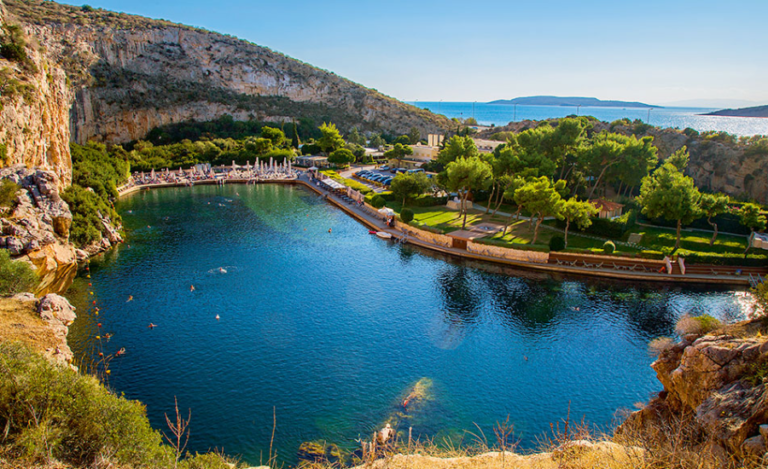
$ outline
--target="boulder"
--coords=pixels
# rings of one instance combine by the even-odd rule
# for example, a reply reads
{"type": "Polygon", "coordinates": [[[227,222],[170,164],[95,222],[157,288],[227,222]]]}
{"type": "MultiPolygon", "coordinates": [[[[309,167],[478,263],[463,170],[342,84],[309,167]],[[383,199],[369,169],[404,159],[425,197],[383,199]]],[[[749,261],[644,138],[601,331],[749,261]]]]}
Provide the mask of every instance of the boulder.
{"type": "Polygon", "coordinates": [[[723,387],[710,395],[696,410],[696,419],[701,425],[709,436],[721,442],[732,451],[738,451],[741,446],[748,436],[758,431],[758,425],[768,420],[768,392],[765,385],[752,386],[742,381],[738,381],[723,387]]]}
{"type": "Polygon", "coordinates": [[[78,262],[82,262],[87,260],[89,257],[89,253],[81,249],[76,249],[75,254],[76,252],[76,257],[78,262]]]}
{"type": "Polygon", "coordinates": [[[745,440],[741,447],[742,452],[744,456],[761,457],[768,449],[766,446],[766,443],[762,435],[758,435],[753,437],[752,437],[745,440]]]}
{"type": "Polygon", "coordinates": [[[60,322],[65,326],[69,325],[76,319],[75,308],[63,297],[54,293],[43,296],[38,305],[38,312],[43,320],[49,321],[56,320],[60,322]]]}
{"type": "Polygon", "coordinates": [[[5,240],[6,249],[8,250],[11,256],[17,256],[23,253],[24,247],[23,243],[17,238],[13,237],[7,237],[5,240]]]}

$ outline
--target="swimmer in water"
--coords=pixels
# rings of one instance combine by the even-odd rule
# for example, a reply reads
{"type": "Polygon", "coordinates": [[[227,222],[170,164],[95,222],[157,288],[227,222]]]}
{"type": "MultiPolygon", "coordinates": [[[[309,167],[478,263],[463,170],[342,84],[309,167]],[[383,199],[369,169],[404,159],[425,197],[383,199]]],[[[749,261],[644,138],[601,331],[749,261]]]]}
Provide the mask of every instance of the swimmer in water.
{"type": "Polygon", "coordinates": [[[227,270],[222,267],[219,267],[219,272],[223,274],[227,273],[227,270]]]}
{"type": "Polygon", "coordinates": [[[158,326],[154,325],[156,324],[151,323],[148,326],[148,328],[152,329],[158,326]]]}
{"type": "Polygon", "coordinates": [[[130,294],[127,300],[127,302],[129,302],[133,300],[133,296],[131,295],[130,294]]]}
{"type": "Polygon", "coordinates": [[[195,290],[195,288],[192,284],[190,287],[190,292],[194,292],[195,290]]]}
{"type": "Polygon", "coordinates": [[[215,317],[216,320],[219,320],[220,318],[221,317],[217,314],[215,317]]]}
{"type": "Polygon", "coordinates": [[[329,227],[328,233],[332,233],[332,229],[330,228],[329,227]]]}

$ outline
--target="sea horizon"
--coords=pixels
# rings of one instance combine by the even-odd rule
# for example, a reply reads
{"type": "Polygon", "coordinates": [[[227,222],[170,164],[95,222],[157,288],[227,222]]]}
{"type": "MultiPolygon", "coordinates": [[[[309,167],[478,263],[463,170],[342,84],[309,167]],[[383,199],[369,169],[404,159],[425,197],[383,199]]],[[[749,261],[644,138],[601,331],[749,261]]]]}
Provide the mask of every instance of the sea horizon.
{"type": "Polygon", "coordinates": [[[702,115],[720,108],[690,107],[658,107],[646,108],[630,107],[521,105],[452,101],[406,101],[406,103],[451,118],[464,119],[474,117],[480,125],[501,127],[510,123],[526,120],[541,120],[566,117],[572,115],[591,116],[608,123],[625,117],[633,121],[638,120],[658,127],[683,129],[691,128],[699,132],[713,131],[718,132],[722,131],[739,136],[768,135],[768,119],[751,117],[713,116],[702,115]]]}

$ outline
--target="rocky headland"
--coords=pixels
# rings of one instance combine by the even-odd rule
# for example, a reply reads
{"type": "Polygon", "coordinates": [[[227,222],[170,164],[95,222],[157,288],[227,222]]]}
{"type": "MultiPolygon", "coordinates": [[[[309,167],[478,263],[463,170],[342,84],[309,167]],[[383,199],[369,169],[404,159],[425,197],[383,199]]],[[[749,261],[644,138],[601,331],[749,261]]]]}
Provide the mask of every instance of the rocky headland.
{"type": "Polygon", "coordinates": [[[768,105],[764,106],[758,106],[734,109],[724,109],[704,114],[704,115],[719,116],[744,117],[754,117],[763,118],[768,117],[768,105]]]}
{"type": "Polygon", "coordinates": [[[617,440],[628,436],[631,442],[639,437],[647,441],[662,441],[668,444],[678,444],[687,451],[705,454],[726,467],[733,464],[768,463],[768,335],[768,321],[763,318],[728,326],[701,337],[695,334],[686,334],[681,342],[672,344],[662,350],[658,358],[652,365],[664,389],[642,409],[631,414],[617,430],[617,440]]]}

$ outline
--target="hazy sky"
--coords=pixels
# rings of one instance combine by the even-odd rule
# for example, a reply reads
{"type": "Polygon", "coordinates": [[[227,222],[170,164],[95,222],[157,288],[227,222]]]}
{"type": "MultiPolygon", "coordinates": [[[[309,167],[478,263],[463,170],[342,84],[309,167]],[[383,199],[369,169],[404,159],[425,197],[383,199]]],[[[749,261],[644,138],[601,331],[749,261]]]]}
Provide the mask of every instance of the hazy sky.
{"type": "MultiPolygon", "coordinates": [[[[724,99],[768,104],[768,28],[763,24],[768,16],[768,0],[694,1],[663,0],[627,1],[550,0],[544,1],[439,1],[401,0],[381,1],[295,0],[291,1],[203,0],[87,0],[92,6],[178,22],[236,36],[283,53],[405,101],[483,101],[532,95],[589,96],[660,104],[691,99],[724,99]]],[[[85,2],[69,0],[63,3],[80,5],[85,2]]]]}

